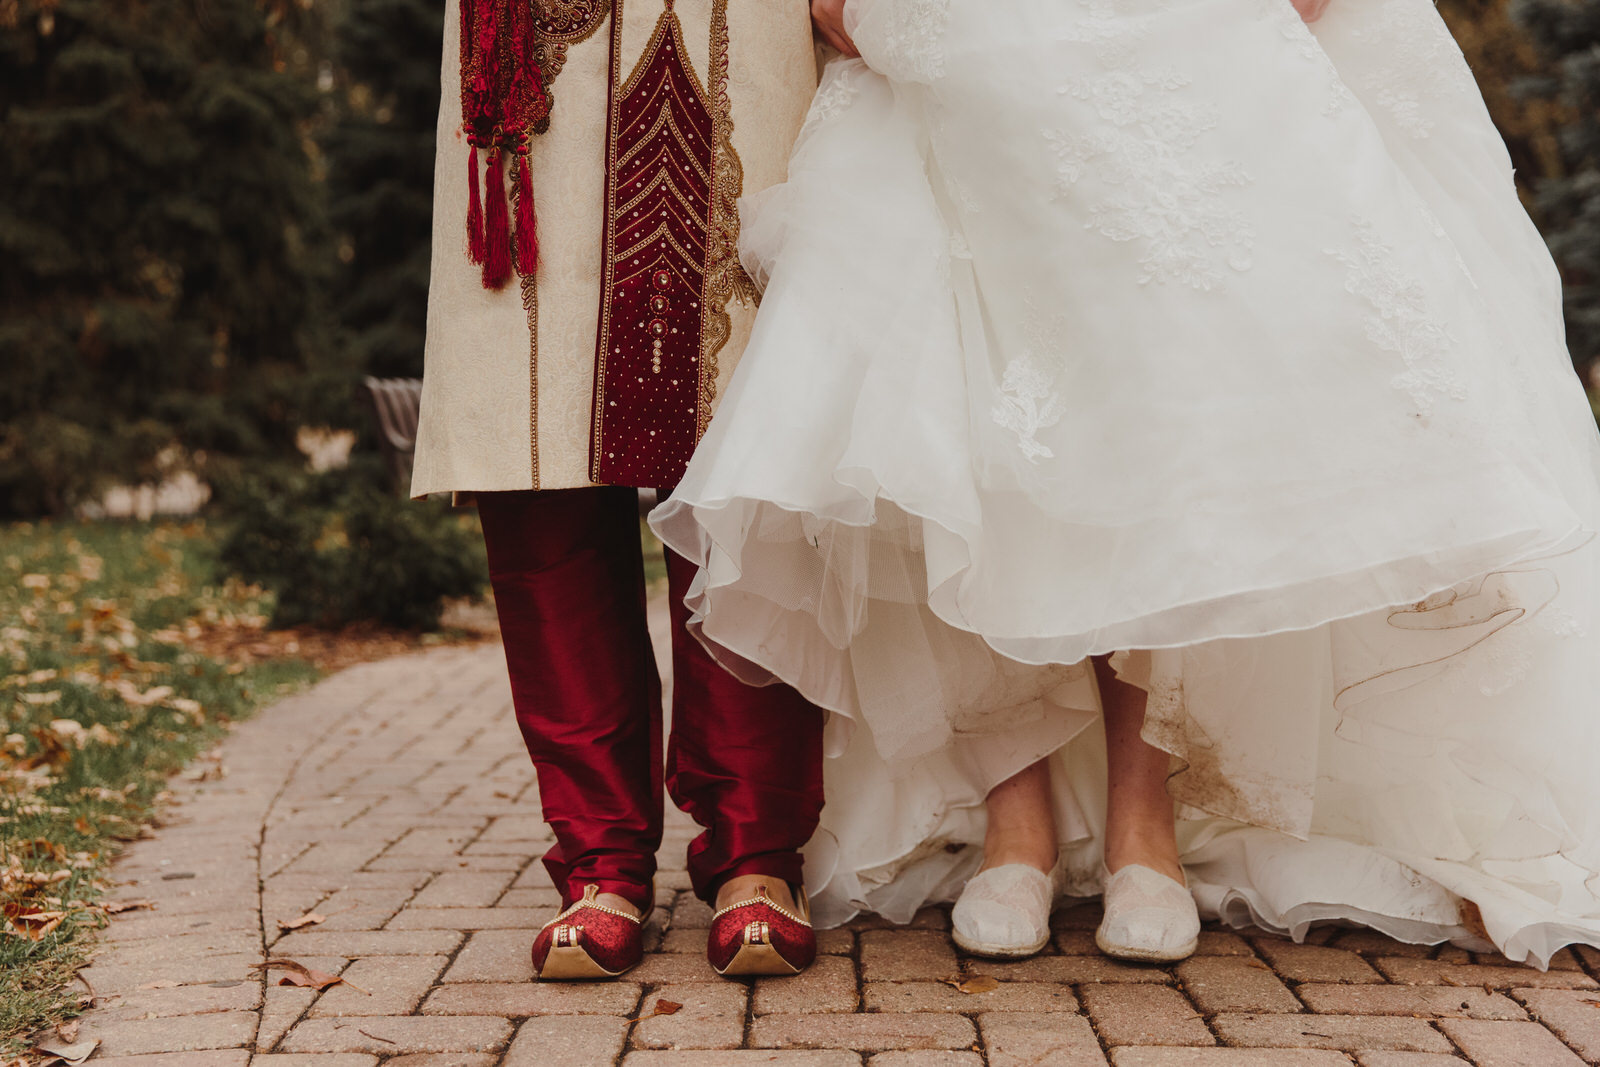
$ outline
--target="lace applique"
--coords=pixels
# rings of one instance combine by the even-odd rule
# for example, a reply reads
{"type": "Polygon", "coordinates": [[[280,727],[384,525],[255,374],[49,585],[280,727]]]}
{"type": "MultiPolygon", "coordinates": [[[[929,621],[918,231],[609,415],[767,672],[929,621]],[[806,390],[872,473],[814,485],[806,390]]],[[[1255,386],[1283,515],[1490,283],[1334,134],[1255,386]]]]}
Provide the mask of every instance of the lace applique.
{"type": "Polygon", "coordinates": [[[1407,368],[1390,383],[1409,395],[1416,415],[1425,418],[1431,415],[1438,397],[1464,401],[1467,394],[1464,384],[1453,374],[1445,357],[1455,342],[1443,324],[1429,315],[1427,294],[1419,280],[1408,274],[1395,262],[1393,249],[1378,238],[1370,221],[1355,218],[1359,245],[1353,250],[1325,249],[1326,253],[1348,267],[1346,290],[1366,300],[1375,311],[1367,319],[1366,336],[1381,349],[1398,354],[1407,368]]]}
{"type": "Polygon", "coordinates": [[[1224,288],[1228,270],[1243,271],[1251,268],[1255,234],[1245,214],[1224,202],[1223,191],[1249,185],[1254,180],[1235,162],[1196,159],[1193,150],[1220,121],[1215,106],[1189,99],[1190,78],[1178,72],[1138,69],[1136,45],[1146,31],[1147,19],[1120,14],[1113,0],[1083,0],[1087,11],[1068,36],[1092,45],[1106,72],[1099,76],[1072,80],[1059,92],[1088,105],[1102,122],[1098,128],[1074,132],[1042,131],[1055,160],[1057,193],[1067,195],[1087,176],[1106,187],[1106,196],[1090,208],[1088,225],[1115,242],[1137,241],[1142,248],[1140,284],[1171,281],[1205,291],[1224,288]]]}
{"type": "Polygon", "coordinates": [[[1300,57],[1320,67],[1328,84],[1328,99],[1322,111],[1323,116],[1333,116],[1354,101],[1355,97],[1322,47],[1315,34],[1289,0],[1260,0],[1260,13],[1269,23],[1277,27],[1282,37],[1293,45],[1300,57]]]}
{"type": "Polygon", "coordinates": [[[1132,5],[1116,0],[1080,0],[1086,12],[1065,35],[1066,40],[1091,46],[1100,62],[1108,68],[1132,67],[1137,57],[1136,46],[1147,35],[1151,17],[1147,15],[1133,15],[1128,9],[1132,5]]]}
{"type": "Polygon", "coordinates": [[[838,117],[849,107],[860,91],[856,71],[845,68],[835,70],[819,89],[814,97],[799,137],[805,137],[816,128],[838,117]]]}
{"type": "Polygon", "coordinates": [[[948,21],[950,0],[875,0],[875,4],[858,29],[858,37],[867,37],[869,24],[881,21],[870,35],[877,37],[876,41],[866,43],[873,67],[890,79],[911,82],[930,83],[943,76],[945,67],[944,39],[948,21]]]}
{"type": "Polygon", "coordinates": [[[1448,242],[1457,266],[1467,280],[1475,289],[1479,287],[1473,274],[1455,242],[1434,213],[1426,204],[1419,201],[1417,209],[1429,231],[1434,237],[1448,242]]]}
{"type": "Polygon", "coordinates": [[[1058,424],[1066,411],[1062,396],[1054,390],[1051,375],[1031,351],[1025,351],[1007,364],[1003,374],[999,396],[991,411],[992,417],[999,426],[1016,434],[1021,452],[1032,463],[1055,456],[1051,449],[1037,440],[1038,432],[1058,424]]]}
{"type": "Polygon", "coordinates": [[[981,205],[969,186],[944,167],[938,167],[939,175],[947,195],[961,213],[976,214],[982,211],[981,205]]]}
{"type": "Polygon", "coordinates": [[[1432,4],[1414,0],[1384,0],[1370,37],[1381,44],[1373,50],[1379,66],[1363,82],[1378,105],[1388,112],[1401,129],[1418,139],[1430,136],[1435,124],[1428,104],[1451,95],[1477,94],[1477,84],[1456,42],[1432,4]]]}
{"type": "Polygon", "coordinates": [[[1045,131],[1056,162],[1058,193],[1065,194],[1089,173],[1109,188],[1109,196],[1091,207],[1088,225],[1114,241],[1139,241],[1142,247],[1140,283],[1172,281],[1205,291],[1224,288],[1228,269],[1239,272],[1251,268],[1255,233],[1244,213],[1227,205],[1221,195],[1225,189],[1245,187],[1254,180],[1236,162],[1199,162],[1188,155],[1203,135],[1219,125],[1215,107],[1176,96],[1189,80],[1173,73],[1125,72],[1109,77],[1072,83],[1063,92],[1090,105],[1107,126],[1082,135],[1045,131]]]}

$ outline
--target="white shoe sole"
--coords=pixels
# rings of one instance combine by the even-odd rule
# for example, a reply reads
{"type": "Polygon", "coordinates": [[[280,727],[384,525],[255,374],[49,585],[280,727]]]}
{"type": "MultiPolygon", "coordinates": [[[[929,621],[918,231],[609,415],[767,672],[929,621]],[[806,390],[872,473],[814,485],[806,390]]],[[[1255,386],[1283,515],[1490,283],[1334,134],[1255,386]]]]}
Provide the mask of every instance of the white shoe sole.
{"type": "Polygon", "coordinates": [[[1198,945],[1198,938],[1192,940],[1186,945],[1174,950],[1146,949],[1133,946],[1120,945],[1107,941],[1097,930],[1095,939],[1097,946],[1105,955],[1117,959],[1139,962],[1177,962],[1187,959],[1196,952],[1198,945]]]}
{"type": "Polygon", "coordinates": [[[1031,946],[1023,946],[977,942],[964,937],[960,931],[952,929],[952,938],[956,945],[967,954],[994,959],[1013,959],[1030,957],[1038,954],[1049,944],[1050,938],[1049,934],[1031,946]]]}

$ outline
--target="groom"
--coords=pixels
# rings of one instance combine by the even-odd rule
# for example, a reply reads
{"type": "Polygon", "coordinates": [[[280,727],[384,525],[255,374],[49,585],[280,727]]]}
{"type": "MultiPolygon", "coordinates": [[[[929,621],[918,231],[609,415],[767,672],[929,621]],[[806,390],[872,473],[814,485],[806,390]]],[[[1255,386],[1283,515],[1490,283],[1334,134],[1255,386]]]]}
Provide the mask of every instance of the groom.
{"type": "MultiPolygon", "coordinates": [[[[783,180],[790,149],[816,87],[812,35],[804,7],[778,0],[452,0],[447,17],[425,377],[412,492],[475,495],[483,526],[519,726],[536,769],[544,813],[557,840],[543,860],[565,905],[532,946],[541,979],[614,977],[641,961],[663,819],[661,688],[645,623],[645,584],[635,490],[675,485],[748,338],[756,294],[737,257],[739,199],[783,180]]],[[[665,789],[705,830],[689,847],[688,872],[696,894],[717,908],[707,944],[710,963],[721,974],[796,974],[815,957],[798,852],[816,828],[822,803],[820,712],[787,686],[747,687],[722,670],[685,630],[692,563],[668,553],[673,665],[672,735],[665,753],[665,789]]]]}

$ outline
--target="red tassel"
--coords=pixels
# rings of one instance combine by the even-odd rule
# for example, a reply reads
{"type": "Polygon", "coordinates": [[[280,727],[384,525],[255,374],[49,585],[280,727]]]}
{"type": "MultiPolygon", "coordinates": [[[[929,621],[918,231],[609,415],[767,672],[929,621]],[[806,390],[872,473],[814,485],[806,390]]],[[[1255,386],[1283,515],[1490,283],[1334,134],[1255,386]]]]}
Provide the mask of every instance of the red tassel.
{"type": "Polygon", "coordinates": [[[519,272],[524,278],[535,275],[538,255],[538,246],[536,230],[536,214],[530,174],[531,167],[527,156],[519,154],[517,158],[518,174],[517,216],[516,227],[516,264],[519,272]]]}
{"type": "Polygon", "coordinates": [[[477,149],[474,145],[469,154],[468,168],[469,190],[469,202],[467,218],[468,248],[469,260],[476,265],[484,263],[486,256],[486,249],[483,211],[479,193],[480,171],[477,149]]]}
{"type": "Polygon", "coordinates": [[[512,273],[510,220],[506,200],[507,196],[501,152],[491,150],[489,157],[485,195],[486,202],[485,253],[483,264],[483,283],[486,289],[497,290],[503,287],[510,278],[512,273]]]}

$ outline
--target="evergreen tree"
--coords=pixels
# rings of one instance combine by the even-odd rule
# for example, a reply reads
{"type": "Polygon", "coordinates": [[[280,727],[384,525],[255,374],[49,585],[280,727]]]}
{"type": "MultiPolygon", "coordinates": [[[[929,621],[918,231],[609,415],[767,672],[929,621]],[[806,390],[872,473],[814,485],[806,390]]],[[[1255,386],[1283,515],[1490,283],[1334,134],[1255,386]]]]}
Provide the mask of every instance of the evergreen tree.
{"type": "Polygon", "coordinates": [[[444,0],[348,0],[337,26],[336,57],[343,83],[341,116],[325,141],[331,215],[342,265],[334,290],[342,339],[351,368],[382,377],[421,375],[430,258],[435,130],[440,102],[440,59],[444,0]]]}
{"type": "Polygon", "coordinates": [[[1543,182],[1535,189],[1548,241],[1566,281],[1566,310],[1570,345],[1576,362],[1583,368],[1600,360],[1600,0],[1518,0],[1514,14],[1549,58],[1551,75],[1526,82],[1528,92],[1558,99],[1569,109],[1569,120],[1562,128],[1560,138],[1567,174],[1543,182]]]}
{"type": "Polygon", "coordinates": [[[0,344],[0,515],[63,511],[110,481],[148,481],[173,445],[189,454],[242,455],[288,448],[306,371],[319,349],[320,190],[314,180],[308,134],[319,103],[300,31],[311,5],[293,0],[0,0],[0,344]]]}

